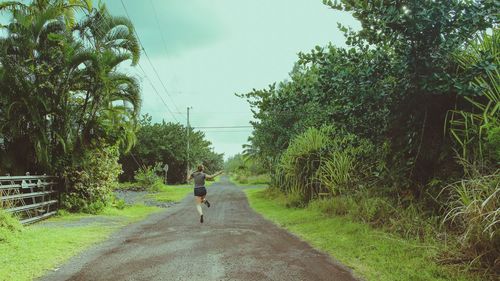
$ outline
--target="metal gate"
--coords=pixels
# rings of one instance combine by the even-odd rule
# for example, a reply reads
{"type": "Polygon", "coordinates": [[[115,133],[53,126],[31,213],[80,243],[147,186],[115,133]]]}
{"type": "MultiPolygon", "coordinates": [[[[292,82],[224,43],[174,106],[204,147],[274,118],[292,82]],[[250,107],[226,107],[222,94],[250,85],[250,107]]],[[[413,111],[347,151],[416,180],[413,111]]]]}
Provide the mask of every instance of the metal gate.
{"type": "Polygon", "coordinates": [[[29,224],[49,217],[53,215],[57,212],[58,205],[57,178],[45,175],[37,176],[25,175],[27,176],[0,176],[0,207],[17,217],[22,224],[29,224]]]}

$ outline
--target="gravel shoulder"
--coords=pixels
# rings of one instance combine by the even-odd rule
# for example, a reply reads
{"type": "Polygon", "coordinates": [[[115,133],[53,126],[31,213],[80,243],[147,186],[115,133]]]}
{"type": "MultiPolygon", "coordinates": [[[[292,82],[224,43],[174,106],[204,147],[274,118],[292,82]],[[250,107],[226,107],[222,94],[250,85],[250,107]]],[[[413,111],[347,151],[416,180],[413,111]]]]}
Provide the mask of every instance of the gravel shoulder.
{"type": "MultiPolygon", "coordinates": [[[[78,227],[94,225],[104,225],[108,226],[113,225],[119,226],[128,219],[121,217],[117,217],[102,215],[94,215],[92,216],[81,216],[83,217],[76,216],[72,219],[59,220],[55,219],[43,221],[38,224],[39,226],[48,227],[78,227]]],[[[159,202],[153,199],[146,197],[151,193],[144,191],[115,191],[114,194],[119,199],[123,199],[127,205],[142,204],[146,206],[153,206],[161,208],[169,208],[179,203],[176,202],[159,202]]]]}

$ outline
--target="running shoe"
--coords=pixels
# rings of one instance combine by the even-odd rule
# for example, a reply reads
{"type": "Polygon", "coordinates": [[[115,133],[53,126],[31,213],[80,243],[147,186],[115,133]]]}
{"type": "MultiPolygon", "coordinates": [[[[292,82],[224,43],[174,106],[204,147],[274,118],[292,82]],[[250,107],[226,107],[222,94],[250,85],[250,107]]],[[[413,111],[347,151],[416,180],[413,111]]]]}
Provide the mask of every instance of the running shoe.
{"type": "Polygon", "coordinates": [[[204,221],[203,215],[201,215],[200,218],[200,223],[203,223],[204,221]]]}
{"type": "Polygon", "coordinates": [[[204,202],[204,203],[209,209],[211,205],[210,204],[206,199],[204,202]]]}

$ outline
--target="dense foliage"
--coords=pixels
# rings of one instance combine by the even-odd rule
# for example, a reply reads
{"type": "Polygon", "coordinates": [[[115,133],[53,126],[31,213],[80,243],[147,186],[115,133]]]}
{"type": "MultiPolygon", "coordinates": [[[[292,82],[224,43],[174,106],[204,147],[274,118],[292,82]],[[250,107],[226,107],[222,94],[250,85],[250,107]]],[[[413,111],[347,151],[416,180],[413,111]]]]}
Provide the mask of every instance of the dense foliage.
{"type": "Polygon", "coordinates": [[[249,184],[253,185],[264,184],[270,183],[269,170],[265,169],[260,162],[250,157],[240,154],[236,154],[225,161],[224,165],[224,169],[226,173],[230,175],[233,180],[240,184],[249,184]]]}
{"type": "MultiPolygon", "coordinates": [[[[145,117],[139,125],[138,118],[141,102],[139,82],[131,75],[123,71],[125,64],[136,65],[140,57],[140,45],[132,24],[128,18],[111,15],[103,3],[93,8],[91,0],[35,0],[26,5],[23,1],[9,1],[0,4],[0,12],[10,16],[9,22],[1,27],[3,35],[0,39],[0,174],[46,173],[60,176],[65,192],[62,196],[62,206],[71,211],[99,212],[109,203],[112,190],[116,187],[118,176],[123,173],[122,178],[128,180],[137,179],[151,190],[161,182],[157,169],[164,164],[169,164],[169,182],[176,183],[185,180],[187,160],[185,145],[187,140],[186,127],[173,123],[151,124],[151,117],[145,117]]],[[[189,138],[191,144],[189,165],[204,163],[210,172],[222,167],[222,155],[213,152],[203,133],[191,130],[189,138]]]]}
{"type": "Polygon", "coordinates": [[[103,210],[110,200],[112,196],[111,191],[117,187],[117,178],[122,171],[121,167],[118,163],[119,153],[117,146],[111,147],[103,147],[85,151],[82,161],[76,166],[67,168],[64,172],[66,192],[62,196],[62,204],[67,210],[74,211],[81,211],[96,214],[103,210]]]}
{"type": "Polygon", "coordinates": [[[80,162],[86,150],[103,145],[119,145],[126,150],[133,144],[135,120],[140,107],[140,96],[139,85],[135,78],[120,71],[119,67],[125,63],[137,64],[140,54],[137,39],[134,34],[132,24],[127,18],[111,16],[104,5],[92,9],[92,1],[78,0],[37,0],[28,5],[13,1],[0,4],[0,11],[11,16],[10,23],[1,27],[6,35],[0,38],[0,157],[0,173],[22,174],[28,171],[32,172],[60,173],[64,167],[80,162]]]}
{"type": "MultiPolygon", "coordinates": [[[[135,171],[141,168],[152,167],[161,163],[159,169],[160,175],[164,164],[169,165],[167,178],[169,183],[179,183],[185,181],[186,177],[187,159],[187,130],[185,126],[177,123],[152,123],[152,117],[146,114],[140,121],[139,128],[137,132],[137,146],[133,147],[129,153],[122,156],[120,162],[123,166],[124,172],[120,179],[129,181],[133,179],[135,171]]],[[[206,140],[203,132],[195,131],[190,127],[189,138],[190,147],[189,152],[189,164],[192,170],[198,164],[204,164],[207,173],[213,173],[221,169],[223,165],[223,159],[222,154],[217,154],[212,150],[210,141],[206,140]]]]}
{"type": "Polygon", "coordinates": [[[62,205],[70,210],[97,213],[108,203],[111,191],[122,168],[117,162],[120,153],[129,150],[135,141],[136,120],[141,104],[139,83],[135,78],[121,71],[121,66],[127,63],[135,66],[141,54],[132,23],[127,18],[112,16],[103,4],[93,9],[91,0],[36,0],[26,4],[20,0],[0,3],[0,12],[10,15],[9,23],[1,26],[4,35],[0,39],[0,173],[21,174],[28,172],[35,174],[45,173],[60,176],[66,192],[62,197],[62,205]]]}
{"type": "Polygon", "coordinates": [[[498,265],[499,211],[500,194],[498,183],[498,138],[500,111],[498,60],[498,2],[486,0],[474,1],[377,1],[345,0],[323,2],[334,9],[350,12],[363,26],[359,32],[339,25],[346,38],[347,48],[317,46],[308,53],[301,53],[289,80],[239,96],[248,99],[256,119],[246,152],[273,172],[273,185],[289,195],[290,205],[301,205],[325,192],[342,198],[334,201],[361,204],[360,199],[374,204],[370,212],[392,214],[384,211],[387,204],[392,205],[430,219],[440,216],[448,228],[462,237],[461,259],[493,268],[498,265]]]}

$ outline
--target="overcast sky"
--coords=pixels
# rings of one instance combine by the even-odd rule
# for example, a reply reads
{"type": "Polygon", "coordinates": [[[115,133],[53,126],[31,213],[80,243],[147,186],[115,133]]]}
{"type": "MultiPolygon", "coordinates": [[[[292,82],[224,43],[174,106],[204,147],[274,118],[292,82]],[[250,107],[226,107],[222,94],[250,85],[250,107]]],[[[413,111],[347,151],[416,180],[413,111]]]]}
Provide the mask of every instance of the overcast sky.
{"type": "MultiPolygon", "coordinates": [[[[300,51],[309,51],[317,45],[325,45],[330,42],[343,47],[344,38],[337,28],[337,22],[358,29],[360,25],[349,14],[332,10],[322,4],[322,0],[142,0],[122,0],[125,5],[148,54],[166,88],[167,94],[143,53],[140,63],[173,114],[168,110],[139,69],[127,70],[138,75],[141,81],[143,96],[142,114],[149,113],[157,123],[162,120],[186,123],[186,106],[192,106],[191,125],[195,127],[206,126],[248,126],[252,116],[247,102],[235,96],[235,93],[246,93],[252,90],[264,88],[274,82],[286,79],[300,51]]],[[[205,129],[207,138],[211,141],[216,152],[224,153],[226,158],[241,151],[251,132],[251,128],[243,129],[205,129]]],[[[113,15],[126,15],[120,0],[103,0],[113,15]]]]}

